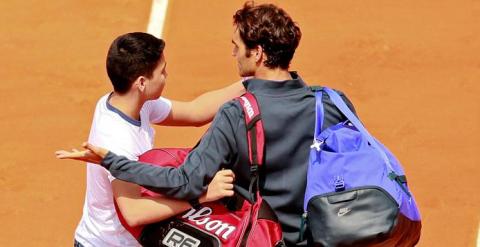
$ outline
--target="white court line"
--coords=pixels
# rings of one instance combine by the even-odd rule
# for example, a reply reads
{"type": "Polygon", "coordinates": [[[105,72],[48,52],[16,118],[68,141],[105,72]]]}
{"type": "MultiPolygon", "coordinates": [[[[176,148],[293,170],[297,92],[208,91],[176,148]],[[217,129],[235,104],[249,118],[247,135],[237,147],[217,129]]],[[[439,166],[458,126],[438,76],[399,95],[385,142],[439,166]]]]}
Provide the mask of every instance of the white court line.
{"type": "Polygon", "coordinates": [[[152,3],[151,11],[148,25],[147,29],[147,33],[151,34],[157,38],[161,38],[163,34],[163,30],[164,24],[166,17],[168,4],[168,0],[153,0],[152,3]]]}
{"type": "Polygon", "coordinates": [[[479,227],[477,235],[477,242],[476,246],[479,247],[480,247],[480,224],[479,222],[479,227]]]}

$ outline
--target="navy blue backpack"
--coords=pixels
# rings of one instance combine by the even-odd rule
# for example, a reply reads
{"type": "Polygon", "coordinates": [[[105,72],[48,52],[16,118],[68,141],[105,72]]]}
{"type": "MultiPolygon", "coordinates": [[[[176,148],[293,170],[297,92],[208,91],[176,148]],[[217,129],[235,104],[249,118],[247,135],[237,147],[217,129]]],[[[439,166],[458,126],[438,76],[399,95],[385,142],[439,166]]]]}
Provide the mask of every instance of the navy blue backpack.
{"type": "Polygon", "coordinates": [[[408,188],[403,169],[398,161],[387,148],[371,136],[355,115],[350,110],[339,95],[331,89],[325,87],[316,92],[316,122],[314,140],[311,147],[304,206],[304,219],[310,231],[308,242],[312,246],[415,246],[420,237],[421,225],[419,212],[413,196],[408,188]],[[326,92],[338,109],[349,119],[322,131],[323,116],[322,91],[326,92]]]}

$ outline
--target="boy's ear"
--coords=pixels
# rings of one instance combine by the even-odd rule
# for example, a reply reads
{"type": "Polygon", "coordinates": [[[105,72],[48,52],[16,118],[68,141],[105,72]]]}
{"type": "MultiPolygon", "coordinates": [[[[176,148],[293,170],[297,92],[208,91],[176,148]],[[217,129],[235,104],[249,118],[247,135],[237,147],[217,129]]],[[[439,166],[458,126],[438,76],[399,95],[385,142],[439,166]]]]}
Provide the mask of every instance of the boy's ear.
{"type": "Polygon", "coordinates": [[[146,79],[147,78],[143,76],[139,76],[135,81],[133,84],[136,88],[142,92],[145,90],[146,79]]]}

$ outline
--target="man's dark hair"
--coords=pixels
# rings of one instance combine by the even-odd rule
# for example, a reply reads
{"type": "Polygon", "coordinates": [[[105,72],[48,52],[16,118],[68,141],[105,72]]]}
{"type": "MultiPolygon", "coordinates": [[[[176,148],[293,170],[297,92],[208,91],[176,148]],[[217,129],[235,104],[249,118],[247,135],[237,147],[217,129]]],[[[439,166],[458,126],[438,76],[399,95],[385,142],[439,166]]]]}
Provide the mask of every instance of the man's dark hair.
{"type": "Polygon", "coordinates": [[[240,36],[248,49],[254,49],[257,45],[261,46],[267,56],[265,64],[268,68],[278,68],[287,69],[298,45],[302,35],[299,27],[284,10],[272,4],[267,4],[255,5],[250,1],[244,4],[243,8],[237,11],[233,16],[234,22],[239,31],[240,36]]]}
{"type": "Polygon", "coordinates": [[[140,76],[144,76],[150,78],[160,59],[165,45],[164,41],[146,33],[138,32],[132,32],[120,36],[113,41],[108,51],[106,63],[107,72],[115,91],[121,94],[127,92],[130,88],[133,82],[140,76]]]}

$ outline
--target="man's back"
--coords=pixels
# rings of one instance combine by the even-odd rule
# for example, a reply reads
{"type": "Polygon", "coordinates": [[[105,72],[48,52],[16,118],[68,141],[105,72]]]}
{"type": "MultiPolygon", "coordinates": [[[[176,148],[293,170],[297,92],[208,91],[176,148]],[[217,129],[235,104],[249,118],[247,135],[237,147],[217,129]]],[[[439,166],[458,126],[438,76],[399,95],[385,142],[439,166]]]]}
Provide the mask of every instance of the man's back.
{"type": "MultiPolygon", "coordinates": [[[[260,172],[260,189],[263,197],[275,211],[282,225],[282,229],[287,244],[291,244],[297,241],[303,202],[302,196],[305,189],[309,147],[311,143],[313,134],[315,110],[315,99],[306,86],[299,80],[283,82],[252,80],[247,83],[247,89],[255,95],[259,104],[265,131],[265,167],[260,172]],[[282,84],[282,87],[274,87],[282,84]]],[[[241,186],[248,189],[249,177],[249,172],[245,126],[243,123],[237,130],[235,136],[240,157],[233,167],[241,186]]]]}
{"type": "MultiPolygon", "coordinates": [[[[310,147],[312,143],[315,121],[315,98],[309,87],[304,84],[302,80],[295,75],[293,80],[279,82],[254,79],[246,83],[247,89],[255,95],[259,104],[265,131],[265,167],[261,172],[260,188],[263,197],[273,208],[280,220],[286,243],[290,245],[297,243],[303,210],[303,202],[306,183],[306,176],[310,147]]],[[[235,142],[239,152],[233,165],[234,170],[237,176],[237,182],[243,188],[248,189],[250,173],[248,163],[248,153],[246,140],[246,128],[244,122],[240,121],[234,134],[235,142]]],[[[336,109],[327,104],[325,108],[326,120],[324,128],[344,120],[343,116],[336,109]]],[[[243,119],[243,113],[239,104],[233,102],[225,109],[230,113],[226,115],[231,119],[231,123],[235,123],[235,119],[243,119]]]]}

